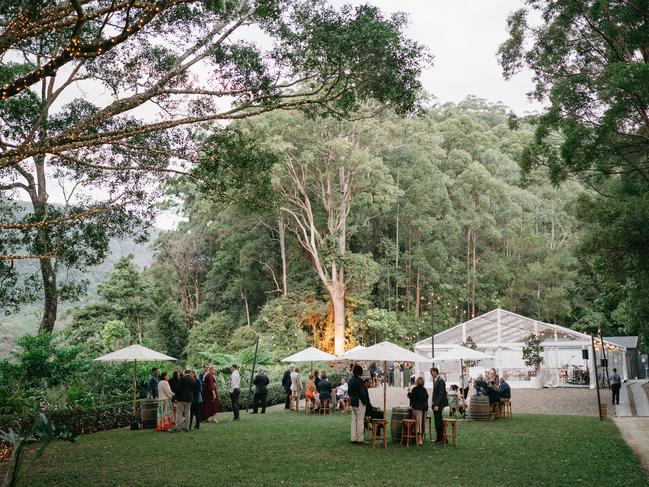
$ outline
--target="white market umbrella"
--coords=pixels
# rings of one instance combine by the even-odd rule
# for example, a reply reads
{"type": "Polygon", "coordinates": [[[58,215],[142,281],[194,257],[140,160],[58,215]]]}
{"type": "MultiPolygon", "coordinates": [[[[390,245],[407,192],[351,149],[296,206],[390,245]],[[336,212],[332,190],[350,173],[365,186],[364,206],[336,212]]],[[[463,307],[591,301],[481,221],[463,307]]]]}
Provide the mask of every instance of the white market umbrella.
{"type": "MultiPolygon", "coordinates": [[[[450,361],[459,360],[460,364],[460,372],[462,391],[464,390],[463,360],[480,360],[494,358],[491,355],[459,345],[449,350],[434,357],[434,361],[450,361]]],[[[465,407],[464,394],[462,394],[462,403],[465,407]]]]}
{"type": "Polygon", "coordinates": [[[338,358],[333,355],[313,347],[308,348],[282,359],[283,362],[311,362],[311,370],[313,370],[313,362],[329,362],[338,360],[338,358]]]}
{"type": "MultiPolygon", "coordinates": [[[[430,359],[399,346],[388,341],[385,341],[369,347],[353,351],[351,350],[342,355],[341,358],[360,361],[384,361],[384,372],[387,372],[387,361],[394,361],[421,362],[430,362],[430,359]]],[[[387,421],[387,382],[384,377],[384,414],[387,421]]]]}
{"type": "Polygon", "coordinates": [[[134,388],[133,399],[133,408],[134,416],[136,416],[136,399],[137,377],[137,361],[177,361],[172,357],[142,346],[137,344],[134,344],[119,350],[106,354],[95,359],[95,361],[108,362],[134,362],[134,375],[133,384],[134,388]]]}
{"type": "Polygon", "coordinates": [[[356,346],[345,352],[341,354],[340,354],[338,358],[342,360],[347,358],[347,356],[348,354],[356,352],[360,350],[365,350],[363,349],[367,348],[361,345],[356,345],[356,346]]]}

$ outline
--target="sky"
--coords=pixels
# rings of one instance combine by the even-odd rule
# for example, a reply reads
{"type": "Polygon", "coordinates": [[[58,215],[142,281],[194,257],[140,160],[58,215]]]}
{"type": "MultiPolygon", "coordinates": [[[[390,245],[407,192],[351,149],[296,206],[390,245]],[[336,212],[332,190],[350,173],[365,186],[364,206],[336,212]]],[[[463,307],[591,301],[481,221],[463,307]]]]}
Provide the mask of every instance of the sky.
{"type": "MultiPolygon", "coordinates": [[[[371,3],[387,14],[398,11],[407,13],[410,20],[406,35],[428,48],[434,58],[433,65],[422,74],[422,82],[425,90],[436,98],[439,103],[459,102],[471,94],[493,102],[502,102],[519,115],[538,110],[542,107],[536,102],[530,102],[526,94],[532,89],[531,73],[525,71],[508,81],[504,80],[495,55],[499,46],[507,38],[506,21],[509,14],[522,6],[522,0],[328,0],[338,6],[348,3],[355,5],[371,3]]],[[[156,226],[166,230],[175,227],[180,219],[176,213],[164,212],[157,217],[156,226]]],[[[88,92],[80,95],[88,96],[98,103],[108,93],[88,92]]],[[[59,202],[63,200],[61,192],[52,187],[51,201],[59,202]]]]}
{"type": "Polygon", "coordinates": [[[522,0],[388,0],[352,1],[334,0],[334,4],[350,3],[354,4],[371,3],[386,12],[400,11],[409,14],[410,24],[407,31],[411,38],[428,47],[434,58],[434,65],[423,73],[422,82],[427,91],[438,98],[439,102],[459,102],[469,95],[475,95],[493,102],[501,101],[519,115],[540,109],[540,105],[529,101],[526,94],[532,90],[531,73],[523,72],[507,82],[503,78],[496,57],[497,48],[507,38],[506,21],[510,13],[522,7],[522,0]]]}

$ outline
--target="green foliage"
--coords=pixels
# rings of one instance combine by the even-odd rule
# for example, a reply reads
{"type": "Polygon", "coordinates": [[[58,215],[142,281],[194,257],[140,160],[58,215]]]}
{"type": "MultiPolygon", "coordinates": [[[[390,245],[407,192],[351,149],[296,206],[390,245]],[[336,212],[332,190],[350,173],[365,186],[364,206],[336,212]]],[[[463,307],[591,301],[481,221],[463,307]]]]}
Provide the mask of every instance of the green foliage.
{"type": "Polygon", "coordinates": [[[522,354],[524,362],[528,367],[533,367],[537,374],[541,364],[544,362],[543,356],[544,348],[542,345],[542,341],[539,335],[535,334],[530,334],[526,341],[525,345],[522,350],[522,354]]]}
{"type": "Polygon", "coordinates": [[[129,328],[125,323],[119,320],[111,320],[106,322],[101,332],[101,338],[104,352],[111,352],[123,348],[131,343],[131,336],[129,328]]]}
{"type": "Polygon", "coordinates": [[[391,341],[402,342],[405,330],[399,321],[396,312],[377,308],[372,308],[366,311],[365,317],[360,320],[361,328],[359,335],[363,338],[362,343],[372,344],[387,340],[391,341]]]}

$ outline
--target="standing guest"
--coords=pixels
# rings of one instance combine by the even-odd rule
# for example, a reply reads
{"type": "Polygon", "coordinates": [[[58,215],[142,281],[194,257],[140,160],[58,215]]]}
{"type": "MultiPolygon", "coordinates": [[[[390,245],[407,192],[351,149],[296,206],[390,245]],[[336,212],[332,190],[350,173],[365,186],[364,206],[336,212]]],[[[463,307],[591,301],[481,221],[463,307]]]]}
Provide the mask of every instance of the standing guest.
{"type": "Polygon", "coordinates": [[[172,402],[173,393],[171,390],[168,380],[168,374],[163,372],[158,383],[158,391],[157,395],[158,399],[157,422],[157,426],[156,427],[157,431],[167,431],[175,425],[172,402]]]}
{"type": "Polygon", "coordinates": [[[178,371],[174,371],[172,375],[172,379],[169,382],[169,384],[173,393],[176,394],[177,392],[180,378],[180,374],[178,371]]]}
{"type": "Polygon", "coordinates": [[[404,367],[403,371],[404,381],[403,387],[405,387],[410,388],[411,384],[411,372],[410,365],[407,363],[403,363],[404,367]]]}
{"type": "Polygon", "coordinates": [[[320,378],[319,371],[317,370],[316,369],[313,373],[313,380],[317,391],[319,388],[318,386],[321,379],[320,378]]]}
{"type": "Polygon", "coordinates": [[[325,400],[329,400],[331,408],[332,389],[333,390],[332,385],[328,379],[326,372],[323,371],[321,375],[321,380],[319,384],[319,391],[318,395],[320,404],[325,400]]]}
{"type": "Polygon", "coordinates": [[[192,370],[192,375],[195,380],[195,385],[193,391],[192,401],[190,413],[189,429],[191,429],[192,423],[195,417],[195,429],[199,429],[200,425],[202,410],[202,394],[203,384],[201,380],[197,377],[195,372],[192,370]]]}
{"type": "Polygon", "coordinates": [[[459,405],[460,403],[459,398],[458,387],[455,383],[450,386],[450,392],[448,393],[449,411],[449,417],[455,417],[456,412],[460,406],[459,405]]]}
{"type": "Polygon", "coordinates": [[[241,380],[240,375],[237,364],[232,364],[230,369],[231,371],[230,381],[230,385],[229,389],[232,406],[233,414],[233,421],[239,421],[239,406],[240,384],[241,380]]]}
{"type": "Polygon", "coordinates": [[[471,378],[466,367],[463,367],[462,371],[462,375],[463,389],[461,387],[461,394],[465,402],[467,398],[470,387],[471,382],[471,378]]]}
{"type": "Polygon", "coordinates": [[[193,399],[194,389],[196,381],[192,375],[191,370],[187,369],[184,374],[180,377],[175,395],[177,403],[176,422],[175,430],[180,430],[189,431],[189,425],[191,406],[193,399]]]}
{"type": "Polygon", "coordinates": [[[302,390],[302,385],[299,374],[299,367],[295,367],[291,375],[291,393],[293,396],[297,396],[299,401],[302,390]]]}
{"type": "Polygon", "coordinates": [[[394,386],[399,388],[403,387],[403,375],[402,371],[401,364],[397,362],[395,362],[394,369],[394,386]]]}
{"type": "Polygon", "coordinates": [[[418,377],[416,380],[416,385],[411,392],[409,387],[408,397],[410,400],[410,404],[413,410],[413,415],[416,421],[416,430],[417,444],[422,446],[425,433],[425,419],[428,408],[428,402],[429,396],[427,391],[424,386],[425,381],[423,377],[418,377]]]}
{"type": "Polygon", "coordinates": [[[286,410],[290,409],[291,385],[291,375],[294,369],[294,365],[290,364],[286,371],[284,373],[282,380],[282,384],[285,394],[285,405],[284,409],[286,410]]]}
{"type": "Polygon", "coordinates": [[[258,406],[261,402],[261,414],[265,414],[266,409],[267,391],[267,387],[269,383],[269,379],[264,370],[259,368],[258,374],[254,377],[253,382],[254,387],[255,385],[255,392],[253,400],[253,410],[252,414],[258,414],[258,406]]]}
{"type": "Polygon", "coordinates": [[[376,380],[377,372],[377,366],[376,362],[372,362],[369,367],[370,379],[370,387],[375,387],[377,384],[377,378],[376,380]]]}
{"type": "Polygon", "coordinates": [[[215,368],[211,366],[208,367],[208,372],[204,375],[203,388],[202,419],[207,422],[218,422],[217,414],[220,410],[220,404],[217,392],[215,373],[215,368]]]}
{"type": "Polygon", "coordinates": [[[617,372],[617,368],[613,368],[613,374],[610,379],[610,384],[612,392],[612,403],[619,405],[620,394],[621,384],[621,378],[617,372]]]}
{"type": "Polygon", "coordinates": [[[351,431],[351,442],[354,444],[367,444],[364,440],[364,420],[366,407],[369,403],[369,397],[367,389],[361,378],[364,369],[359,365],[354,365],[352,371],[353,375],[349,382],[349,393],[352,410],[351,431]]]}
{"type": "Polygon", "coordinates": [[[442,444],[443,438],[443,420],[442,415],[444,407],[448,404],[445,381],[439,374],[438,368],[434,367],[430,369],[431,376],[433,380],[432,404],[436,435],[436,439],[433,443],[437,445],[442,444]]]}
{"type": "Polygon", "coordinates": [[[198,375],[198,380],[202,381],[201,382],[201,383],[204,382],[204,378],[207,373],[208,373],[209,369],[209,363],[204,363],[201,371],[198,375]]]}
{"type": "Polygon", "coordinates": [[[149,391],[148,392],[148,397],[154,399],[158,398],[158,368],[153,367],[151,371],[151,376],[149,380],[148,387],[149,391]]]}
{"type": "Polygon", "coordinates": [[[388,368],[388,385],[390,386],[394,386],[394,369],[395,371],[394,363],[392,362],[390,362],[388,368]]]}
{"type": "Polygon", "coordinates": [[[336,390],[337,407],[341,410],[345,411],[345,399],[349,399],[348,392],[348,387],[347,380],[343,377],[341,379],[341,383],[336,390]]]}

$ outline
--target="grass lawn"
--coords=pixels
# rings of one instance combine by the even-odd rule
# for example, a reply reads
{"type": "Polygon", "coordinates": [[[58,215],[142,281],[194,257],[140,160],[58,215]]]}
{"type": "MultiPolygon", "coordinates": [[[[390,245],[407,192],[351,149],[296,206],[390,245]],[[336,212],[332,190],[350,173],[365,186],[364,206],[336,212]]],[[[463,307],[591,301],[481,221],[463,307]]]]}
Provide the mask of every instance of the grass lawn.
{"type": "Polygon", "coordinates": [[[582,485],[587,486],[648,486],[649,482],[631,449],[625,444],[611,420],[603,423],[593,417],[518,415],[510,420],[486,423],[466,422],[459,424],[459,447],[437,447],[427,441],[424,447],[401,447],[390,444],[387,450],[351,445],[349,435],[350,415],[320,416],[290,415],[278,411],[263,415],[249,415],[243,412],[240,423],[231,422],[231,414],[222,414],[221,423],[205,425],[197,432],[171,434],[146,431],[115,430],[80,437],[76,444],[54,443],[35,465],[26,469],[23,479],[24,485],[37,486],[199,486],[294,486],[317,485],[346,486],[542,486],[582,485]]]}

